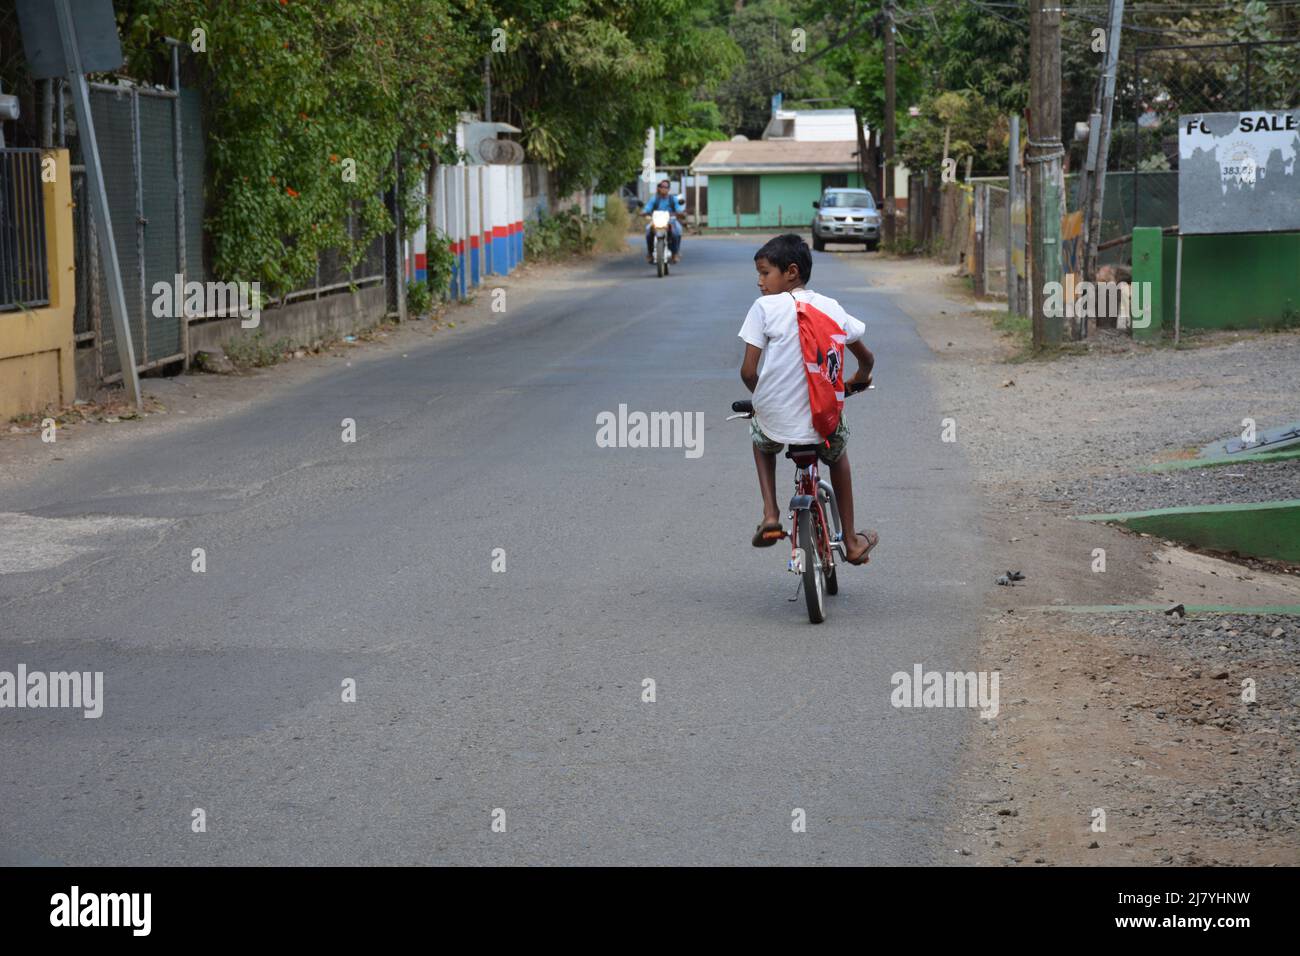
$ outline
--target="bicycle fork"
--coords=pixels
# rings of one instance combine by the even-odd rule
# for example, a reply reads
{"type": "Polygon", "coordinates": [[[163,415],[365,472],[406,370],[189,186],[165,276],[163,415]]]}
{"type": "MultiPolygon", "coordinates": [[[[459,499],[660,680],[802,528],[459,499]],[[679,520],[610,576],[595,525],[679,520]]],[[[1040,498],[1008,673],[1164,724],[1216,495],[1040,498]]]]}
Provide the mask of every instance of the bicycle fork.
{"type": "Polygon", "coordinates": [[[817,491],[819,500],[824,504],[824,510],[829,512],[834,531],[831,537],[831,548],[838,553],[841,559],[847,560],[844,546],[840,515],[838,509],[838,505],[833,486],[827,480],[817,477],[817,491]]]}

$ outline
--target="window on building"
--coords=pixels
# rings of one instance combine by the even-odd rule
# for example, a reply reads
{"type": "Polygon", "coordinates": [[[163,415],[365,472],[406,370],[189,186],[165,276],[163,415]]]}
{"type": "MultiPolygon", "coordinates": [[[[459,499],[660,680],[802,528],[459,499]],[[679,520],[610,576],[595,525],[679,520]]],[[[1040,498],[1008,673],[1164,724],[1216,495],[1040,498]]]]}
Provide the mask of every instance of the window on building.
{"type": "Polygon", "coordinates": [[[844,188],[848,186],[848,173],[827,173],[822,175],[821,180],[821,187],[823,191],[829,188],[844,188]]]}
{"type": "Polygon", "coordinates": [[[733,214],[757,214],[760,210],[760,177],[756,175],[738,175],[733,177],[733,214]]]}

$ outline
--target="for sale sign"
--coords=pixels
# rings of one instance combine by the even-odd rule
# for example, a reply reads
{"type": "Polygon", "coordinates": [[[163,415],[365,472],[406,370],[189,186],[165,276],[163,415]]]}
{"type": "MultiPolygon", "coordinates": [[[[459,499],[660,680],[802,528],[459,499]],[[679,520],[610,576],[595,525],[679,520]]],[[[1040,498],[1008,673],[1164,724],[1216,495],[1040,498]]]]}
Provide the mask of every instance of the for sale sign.
{"type": "Polygon", "coordinates": [[[1300,109],[1181,115],[1179,138],[1179,230],[1184,234],[1300,231],[1300,169],[1296,163],[1300,148],[1300,109]]]}

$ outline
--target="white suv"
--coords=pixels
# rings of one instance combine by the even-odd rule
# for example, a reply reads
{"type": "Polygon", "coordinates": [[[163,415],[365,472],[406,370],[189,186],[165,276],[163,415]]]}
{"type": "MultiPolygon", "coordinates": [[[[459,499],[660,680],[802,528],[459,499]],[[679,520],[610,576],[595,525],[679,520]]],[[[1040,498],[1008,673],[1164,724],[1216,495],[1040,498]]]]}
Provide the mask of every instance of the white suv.
{"type": "Polygon", "coordinates": [[[812,223],[813,249],[822,252],[827,242],[851,243],[863,243],[869,252],[877,249],[880,238],[881,218],[869,191],[858,188],[829,188],[824,190],[820,202],[814,202],[813,206],[817,211],[812,223]]]}

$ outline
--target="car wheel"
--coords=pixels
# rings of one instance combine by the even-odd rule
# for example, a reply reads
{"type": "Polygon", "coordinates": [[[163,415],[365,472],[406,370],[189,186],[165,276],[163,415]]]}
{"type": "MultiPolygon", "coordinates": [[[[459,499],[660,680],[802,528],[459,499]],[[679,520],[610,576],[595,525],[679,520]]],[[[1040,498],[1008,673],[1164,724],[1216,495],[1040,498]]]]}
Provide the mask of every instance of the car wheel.
{"type": "Polygon", "coordinates": [[[813,249],[818,252],[824,251],[825,247],[825,241],[814,234],[813,239],[813,249]]]}

